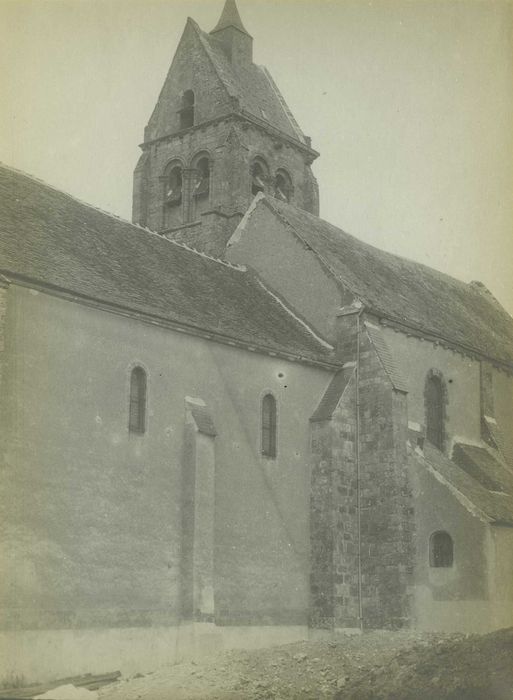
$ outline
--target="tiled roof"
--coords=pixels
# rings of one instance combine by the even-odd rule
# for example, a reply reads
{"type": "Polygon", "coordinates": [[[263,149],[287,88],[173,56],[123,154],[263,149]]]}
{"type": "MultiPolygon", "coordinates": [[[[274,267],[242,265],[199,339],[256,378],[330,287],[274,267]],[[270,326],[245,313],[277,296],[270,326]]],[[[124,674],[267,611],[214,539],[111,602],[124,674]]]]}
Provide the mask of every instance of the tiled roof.
{"type": "Polygon", "coordinates": [[[464,469],[444,455],[436,448],[426,441],[424,445],[424,449],[422,454],[418,451],[413,451],[411,456],[421,467],[431,469],[434,476],[449,487],[453,493],[465,506],[494,524],[513,525],[513,495],[509,492],[498,492],[485,486],[464,469]]]}
{"type": "Polygon", "coordinates": [[[189,409],[198,431],[199,432],[209,436],[216,437],[217,432],[213,418],[207,406],[201,401],[191,399],[187,397],[186,400],[186,405],[189,409]]]}
{"type": "Polygon", "coordinates": [[[320,422],[331,418],[344,392],[355,372],[355,367],[351,365],[344,368],[335,374],[330,383],[317,408],[311,418],[311,422],[320,422]]]}
{"type": "Polygon", "coordinates": [[[504,433],[503,431],[494,418],[488,416],[484,416],[483,420],[489,435],[495,446],[501,454],[504,460],[513,468],[513,451],[511,447],[504,438],[504,433]]]}
{"type": "Polygon", "coordinates": [[[452,459],[468,474],[489,490],[513,495],[513,471],[501,462],[500,458],[496,457],[492,450],[482,447],[460,443],[456,443],[453,448],[452,459]]]}
{"type": "Polygon", "coordinates": [[[89,206],[43,183],[4,166],[0,166],[0,272],[9,277],[23,278],[101,302],[155,317],[189,328],[211,332],[221,339],[233,339],[263,349],[290,354],[313,361],[329,361],[331,356],[328,350],[274,298],[258,282],[253,273],[214,260],[89,206]]]}
{"type": "Polygon", "coordinates": [[[365,326],[370,339],[373,344],[382,365],[390,380],[392,385],[395,390],[408,393],[408,386],[386,342],[381,329],[376,327],[366,321],[365,326]]]}
{"type": "Polygon", "coordinates": [[[234,65],[228,60],[215,36],[202,31],[196,23],[191,21],[209,58],[217,74],[230,96],[237,99],[242,110],[261,121],[266,122],[288,136],[306,145],[306,140],[300,128],[291,113],[284,99],[266,68],[251,63],[247,65],[234,65]]]}
{"type": "Polygon", "coordinates": [[[353,293],[371,310],[383,318],[402,324],[513,366],[513,320],[497,301],[480,291],[475,283],[468,284],[421,264],[378,249],[357,239],[316,216],[275,199],[266,197],[257,206],[267,206],[276,211],[295,233],[321,260],[326,269],[343,288],[353,293]]]}

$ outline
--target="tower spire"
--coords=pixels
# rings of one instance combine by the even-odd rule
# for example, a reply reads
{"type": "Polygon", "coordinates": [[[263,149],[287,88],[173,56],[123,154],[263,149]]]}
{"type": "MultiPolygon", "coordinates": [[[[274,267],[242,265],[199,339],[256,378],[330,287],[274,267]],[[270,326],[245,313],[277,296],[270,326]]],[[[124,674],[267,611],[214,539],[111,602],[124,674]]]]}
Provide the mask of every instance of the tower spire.
{"type": "Polygon", "coordinates": [[[216,26],[210,33],[213,34],[229,27],[233,27],[246,34],[249,35],[242,22],[235,0],[225,0],[224,7],[219,20],[216,26]]]}

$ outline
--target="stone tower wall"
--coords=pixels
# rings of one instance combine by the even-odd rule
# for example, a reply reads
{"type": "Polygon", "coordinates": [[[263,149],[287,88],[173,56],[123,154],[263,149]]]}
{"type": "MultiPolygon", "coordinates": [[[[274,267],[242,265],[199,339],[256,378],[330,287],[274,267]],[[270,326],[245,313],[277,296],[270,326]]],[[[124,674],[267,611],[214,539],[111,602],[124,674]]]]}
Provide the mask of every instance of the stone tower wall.
{"type": "Polygon", "coordinates": [[[328,628],[392,628],[409,627],[412,623],[412,605],[414,562],[414,513],[406,450],[407,434],[407,395],[394,389],[362,322],[354,314],[340,319],[339,355],[346,362],[355,363],[356,371],[327,420],[312,423],[312,460],[311,547],[313,553],[311,583],[311,622],[313,626],[328,628]]]}

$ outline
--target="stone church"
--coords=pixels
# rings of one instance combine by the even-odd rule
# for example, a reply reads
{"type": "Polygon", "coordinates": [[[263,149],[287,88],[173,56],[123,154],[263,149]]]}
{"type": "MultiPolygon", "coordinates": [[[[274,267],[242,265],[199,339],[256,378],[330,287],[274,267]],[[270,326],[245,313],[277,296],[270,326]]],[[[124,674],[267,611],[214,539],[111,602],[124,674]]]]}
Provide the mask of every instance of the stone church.
{"type": "Polygon", "coordinates": [[[221,647],[256,646],[373,628],[485,631],[513,624],[513,320],[481,282],[466,283],[368,245],[319,218],[318,187],[310,166],[319,155],[301,130],[268,71],[252,62],[252,41],[232,0],[227,0],[216,28],[206,34],[189,18],[148,126],[134,177],[133,223],[121,220],[8,167],[0,167],[0,388],[2,517],[0,607],[0,681],[30,680],[117,669],[142,670],[221,647]]]}

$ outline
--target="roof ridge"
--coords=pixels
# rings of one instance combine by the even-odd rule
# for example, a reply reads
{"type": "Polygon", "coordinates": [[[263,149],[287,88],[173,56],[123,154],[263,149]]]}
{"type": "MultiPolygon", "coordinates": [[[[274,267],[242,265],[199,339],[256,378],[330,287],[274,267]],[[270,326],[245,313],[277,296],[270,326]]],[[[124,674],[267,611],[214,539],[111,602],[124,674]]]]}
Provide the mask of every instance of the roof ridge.
{"type": "MultiPolygon", "coordinates": [[[[230,98],[239,100],[239,96],[222,74],[218,68],[214,59],[209,52],[216,50],[210,43],[211,38],[209,34],[200,28],[198,24],[192,20],[191,21],[193,27],[196,32],[199,39],[203,46],[205,52],[217,76],[230,98]]],[[[216,60],[222,57],[216,56],[216,60]]],[[[226,60],[228,67],[230,67],[227,61],[226,60]]]]}
{"type": "MultiPolygon", "coordinates": [[[[505,330],[494,345],[477,340],[474,336],[470,336],[465,325],[469,325],[471,317],[468,306],[476,297],[483,298],[469,284],[453,276],[422,263],[379,248],[358,238],[320,217],[269,196],[265,195],[263,202],[273,213],[317,259],[328,275],[332,277],[337,284],[363,302],[368,311],[378,315],[383,324],[397,325],[399,330],[410,329],[424,337],[433,336],[437,342],[446,343],[452,348],[469,355],[488,359],[511,372],[513,366],[510,355],[504,350],[498,349],[497,342],[501,348],[506,347],[504,336],[510,334],[513,329],[511,316],[501,308],[501,322],[506,323],[505,330]],[[398,315],[397,309],[384,307],[380,300],[372,296],[372,289],[368,284],[358,285],[354,279],[332,265],[323,248],[323,241],[327,242],[338,239],[341,245],[357,248],[372,259],[383,262],[387,266],[398,266],[406,268],[419,277],[451,290],[456,297],[463,300],[458,306],[463,328],[458,327],[448,334],[430,320],[406,314],[398,315]],[[308,230],[315,234],[312,240],[307,234],[308,230]]],[[[490,311],[496,306],[489,304],[490,311]]],[[[486,338],[491,334],[485,330],[486,338]]]]}
{"type": "Polygon", "coordinates": [[[47,188],[101,214],[156,237],[160,240],[164,240],[198,255],[204,258],[238,271],[247,272],[246,266],[233,263],[209,255],[180,242],[168,238],[151,229],[140,224],[134,223],[116,214],[107,211],[59,188],[31,174],[0,161],[0,167],[23,176],[30,180],[47,188]]]}
{"type": "MultiPolygon", "coordinates": [[[[287,206],[297,210],[311,218],[316,219],[348,237],[355,240],[360,244],[376,251],[381,254],[385,254],[394,258],[400,260],[417,265],[459,284],[466,288],[472,284],[430,266],[417,260],[380,248],[373,244],[359,238],[327,220],[319,216],[305,210],[300,209],[291,204],[279,201],[280,205],[287,206]]],[[[295,227],[289,220],[284,213],[283,217],[292,228],[297,231],[295,227]]],[[[281,213],[274,207],[277,214],[281,213]]],[[[332,273],[336,276],[336,273],[332,273]]]]}
{"type": "MultiPolygon", "coordinates": [[[[194,248],[182,242],[167,238],[167,237],[157,233],[155,234],[159,237],[173,244],[196,254],[204,258],[241,272],[247,272],[247,267],[244,265],[230,262],[223,259],[212,256],[200,250],[194,248]]],[[[151,233],[156,233],[149,229],[144,229],[151,233]]]]}

